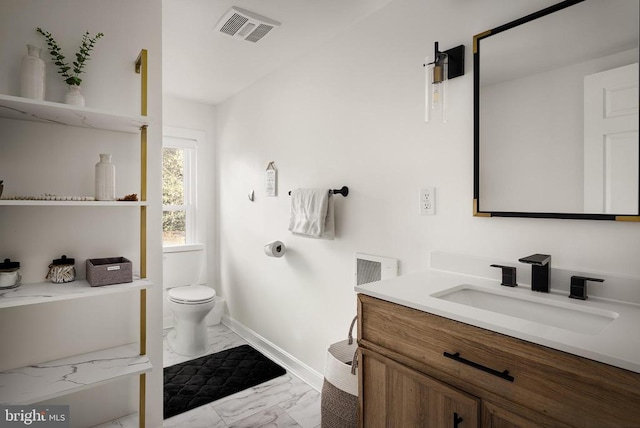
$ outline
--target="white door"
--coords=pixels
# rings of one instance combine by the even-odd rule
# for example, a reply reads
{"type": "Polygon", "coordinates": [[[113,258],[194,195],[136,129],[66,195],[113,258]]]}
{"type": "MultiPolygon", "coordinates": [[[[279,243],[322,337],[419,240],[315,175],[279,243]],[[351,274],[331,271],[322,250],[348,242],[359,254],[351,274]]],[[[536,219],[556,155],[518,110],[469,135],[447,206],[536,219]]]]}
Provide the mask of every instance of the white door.
{"type": "Polygon", "coordinates": [[[584,82],[584,213],[596,213],[637,215],[639,206],[640,156],[638,126],[639,114],[638,103],[638,63],[586,76],[584,82]]]}

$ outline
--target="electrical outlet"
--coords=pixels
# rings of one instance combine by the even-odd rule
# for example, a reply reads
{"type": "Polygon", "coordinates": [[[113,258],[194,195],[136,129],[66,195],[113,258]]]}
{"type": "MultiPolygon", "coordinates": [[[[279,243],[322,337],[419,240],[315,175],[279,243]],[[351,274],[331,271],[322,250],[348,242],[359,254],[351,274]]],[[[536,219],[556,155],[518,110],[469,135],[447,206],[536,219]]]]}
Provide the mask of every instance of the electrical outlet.
{"type": "Polygon", "coordinates": [[[426,187],[420,189],[419,198],[419,207],[420,215],[424,216],[427,215],[435,215],[435,187],[426,187]]]}

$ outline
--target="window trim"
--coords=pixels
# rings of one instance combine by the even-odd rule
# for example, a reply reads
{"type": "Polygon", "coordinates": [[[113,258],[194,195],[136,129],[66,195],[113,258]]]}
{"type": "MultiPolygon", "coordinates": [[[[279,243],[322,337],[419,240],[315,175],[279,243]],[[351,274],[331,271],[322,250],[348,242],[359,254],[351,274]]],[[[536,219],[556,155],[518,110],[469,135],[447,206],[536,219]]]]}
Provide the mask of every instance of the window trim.
{"type": "Polygon", "coordinates": [[[185,179],[184,200],[182,205],[162,205],[162,211],[175,211],[184,210],[186,219],[185,230],[186,228],[185,244],[165,246],[163,242],[163,247],[180,247],[196,244],[197,228],[197,172],[198,146],[204,142],[205,132],[184,128],[164,127],[163,132],[162,148],[178,148],[185,149],[185,168],[184,173],[185,179]],[[173,140],[169,142],[166,140],[173,140]]]}

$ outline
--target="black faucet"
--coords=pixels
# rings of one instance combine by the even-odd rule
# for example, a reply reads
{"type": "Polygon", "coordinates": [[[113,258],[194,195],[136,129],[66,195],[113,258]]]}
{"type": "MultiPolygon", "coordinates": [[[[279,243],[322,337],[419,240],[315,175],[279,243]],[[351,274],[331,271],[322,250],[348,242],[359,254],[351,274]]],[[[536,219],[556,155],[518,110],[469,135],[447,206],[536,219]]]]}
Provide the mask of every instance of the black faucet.
{"type": "Polygon", "coordinates": [[[570,294],[569,297],[576,299],[585,300],[588,298],[587,293],[587,281],[604,282],[604,279],[586,277],[580,276],[571,276],[570,294]]]}
{"type": "Polygon", "coordinates": [[[501,286],[515,287],[517,286],[516,277],[516,268],[514,267],[492,264],[491,267],[502,268],[502,279],[501,286]]]}
{"type": "Polygon", "coordinates": [[[551,257],[550,255],[542,254],[535,254],[530,256],[519,259],[520,262],[530,264],[532,265],[532,276],[531,285],[532,291],[549,293],[549,272],[551,257]]]}

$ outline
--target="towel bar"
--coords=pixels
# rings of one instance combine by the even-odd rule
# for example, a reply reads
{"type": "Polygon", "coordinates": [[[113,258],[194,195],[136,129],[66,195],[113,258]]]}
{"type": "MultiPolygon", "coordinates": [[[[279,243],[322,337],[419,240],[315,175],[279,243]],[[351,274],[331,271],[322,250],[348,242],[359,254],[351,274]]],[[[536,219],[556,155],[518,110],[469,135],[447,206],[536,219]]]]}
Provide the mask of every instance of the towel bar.
{"type": "MultiPolygon", "coordinates": [[[[344,186],[340,189],[329,189],[329,193],[332,194],[339,194],[343,196],[343,197],[347,197],[349,193],[349,188],[346,186],[344,186]]],[[[288,194],[291,195],[291,191],[289,191],[288,194]]]]}

